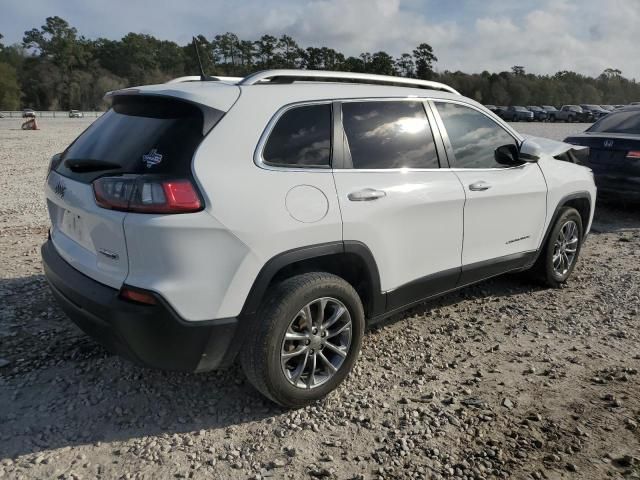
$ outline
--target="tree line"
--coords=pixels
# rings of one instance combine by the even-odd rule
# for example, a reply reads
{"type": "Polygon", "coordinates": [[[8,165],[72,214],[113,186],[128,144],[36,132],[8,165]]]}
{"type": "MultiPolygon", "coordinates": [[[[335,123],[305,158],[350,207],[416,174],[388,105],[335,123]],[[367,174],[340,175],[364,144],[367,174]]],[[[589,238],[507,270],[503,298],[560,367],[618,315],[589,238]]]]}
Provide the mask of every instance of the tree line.
{"type": "MultiPolygon", "coordinates": [[[[243,76],[255,71],[276,68],[294,68],[373,73],[441,81],[484,104],[509,105],[558,105],[575,103],[622,104],[640,100],[640,84],[623,76],[621,70],[609,68],[596,78],[565,70],[549,75],[527,74],[523,66],[514,66],[509,72],[469,74],[458,71],[437,72],[434,68],[438,60],[430,44],[424,43],[396,58],[384,51],[349,56],[329,47],[302,47],[290,36],[263,35],[257,40],[240,39],[236,34],[228,32],[210,38],[200,35],[196,36],[204,69],[208,75],[243,76]]],[[[119,40],[85,38],[66,21],[58,16],[46,18],[45,25],[25,32],[21,43],[5,46],[0,33],[0,109],[11,110],[29,107],[39,110],[79,109],[84,110],[100,110],[107,107],[102,98],[106,91],[130,86],[165,82],[172,78],[199,73],[196,55],[192,45],[182,45],[145,34],[129,33],[119,40]]]]}

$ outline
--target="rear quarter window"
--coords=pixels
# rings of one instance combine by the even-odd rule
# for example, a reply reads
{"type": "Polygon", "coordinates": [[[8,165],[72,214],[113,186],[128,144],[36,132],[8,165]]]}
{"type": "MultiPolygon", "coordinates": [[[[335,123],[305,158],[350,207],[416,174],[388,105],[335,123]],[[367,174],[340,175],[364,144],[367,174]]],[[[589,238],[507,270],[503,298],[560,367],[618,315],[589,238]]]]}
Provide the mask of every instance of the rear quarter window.
{"type": "Polygon", "coordinates": [[[292,108],[283,113],[271,131],[262,153],[263,160],[266,165],[297,168],[312,167],[329,167],[331,162],[331,104],[315,104],[313,105],[304,105],[292,108]]]}

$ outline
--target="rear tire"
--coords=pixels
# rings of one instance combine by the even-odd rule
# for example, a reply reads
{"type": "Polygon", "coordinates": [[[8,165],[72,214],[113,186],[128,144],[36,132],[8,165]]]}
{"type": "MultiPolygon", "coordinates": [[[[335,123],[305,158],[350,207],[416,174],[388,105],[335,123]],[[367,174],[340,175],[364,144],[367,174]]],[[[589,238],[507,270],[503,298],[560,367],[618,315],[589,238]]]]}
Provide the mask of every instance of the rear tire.
{"type": "Polygon", "coordinates": [[[569,207],[563,207],[547,239],[542,251],[531,270],[533,277],[552,288],[558,288],[567,281],[574,269],[579,257],[583,240],[583,229],[582,218],[576,209],[569,207]]]}
{"type": "Polygon", "coordinates": [[[360,351],[365,324],[363,307],[359,296],[350,284],[338,276],[327,273],[308,273],[292,277],[274,286],[269,292],[254,321],[254,325],[240,354],[240,360],[247,379],[263,395],[282,406],[295,408],[302,407],[321,399],[337,387],[350,373],[360,351]]]}

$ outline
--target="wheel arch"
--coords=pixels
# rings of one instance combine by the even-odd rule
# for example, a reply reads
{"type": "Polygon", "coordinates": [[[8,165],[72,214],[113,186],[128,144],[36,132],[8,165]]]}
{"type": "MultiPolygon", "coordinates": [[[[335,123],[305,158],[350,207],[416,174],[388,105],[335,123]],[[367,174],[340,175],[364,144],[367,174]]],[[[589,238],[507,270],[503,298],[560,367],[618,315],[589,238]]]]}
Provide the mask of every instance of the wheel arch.
{"type": "Polygon", "coordinates": [[[263,267],[255,279],[249,294],[244,304],[241,315],[252,316],[256,313],[270,286],[294,275],[316,271],[320,271],[336,274],[352,285],[362,300],[366,318],[372,318],[384,312],[385,304],[385,297],[381,290],[378,268],[372,253],[365,244],[355,241],[338,241],[302,247],[280,253],[269,260],[263,267]]]}
{"type": "Polygon", "coordinates": [[[543,249],[554,226],[561,212],[562,208],[567,207],[575,208],[580,214],[583,226],[583,238],[590,219],[593,206],[592,198],[588,191],[580,191],[562,197],[557,204],[547,228],[539,249],[539,251],[543,249]]]}

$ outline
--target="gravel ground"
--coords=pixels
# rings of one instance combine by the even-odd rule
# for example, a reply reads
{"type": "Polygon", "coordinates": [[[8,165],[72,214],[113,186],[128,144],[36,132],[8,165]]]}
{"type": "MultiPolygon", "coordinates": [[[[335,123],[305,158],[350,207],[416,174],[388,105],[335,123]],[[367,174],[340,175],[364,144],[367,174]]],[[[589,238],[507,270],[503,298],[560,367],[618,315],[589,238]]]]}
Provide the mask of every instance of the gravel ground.
{"type": "MultiPolygon", "coordinates": [[[[49,156],[65,147],[90,121],[79,119],[42,120],[40,132],[23,132],[15,119],[0,119],[0,403],[0,478],[337,478],[575,479],[640,478],[640,343],[640,211],[599,205],[594,227],[572,279],[563,290],[545,290],[517,276],[504,276],[461,291],[401,314],[368,332],[358,364],[346,383],[321,404],[288,412],[267,402],[251,389],[238,369],[196,375],[167,373],[142,369],[106,352],[74,327],[54,303],[42,274],[38,249],[46,236],[48,221],[41,191],[49,156]]],[[[524,132],[561,139],[586,126],[575,124],[516,124],[524,132]]]]}

